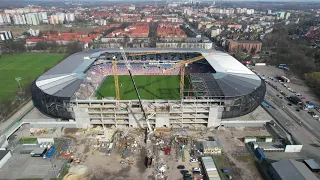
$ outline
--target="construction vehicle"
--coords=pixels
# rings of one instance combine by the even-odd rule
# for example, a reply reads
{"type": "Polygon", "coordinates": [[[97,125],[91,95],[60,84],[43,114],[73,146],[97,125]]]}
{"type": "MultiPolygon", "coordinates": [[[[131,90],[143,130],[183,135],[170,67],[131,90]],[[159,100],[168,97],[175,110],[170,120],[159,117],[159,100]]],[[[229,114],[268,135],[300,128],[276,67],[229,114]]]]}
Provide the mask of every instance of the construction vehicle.
{"type": "Polygon", "coordinates": [[[171,67],[167,69],[163,70],[164,72],[172,70],[179,67],[181,68],[180,71],[180,98],[182,101],[184,94],[183,96],[184,88],[184,81],[185,71],[185,67],[189,64],[203,59],[208,56],[215,54],[217,52],[214,52],[210,53],[195,57],[188,60],[182,61],[179,62],[175,64],[171,67]]]}
{"type": "MultiPolygon", "coordinates": [[[[149,132],[150,133],[154,132],[153,131],[151,126],[148,120],[150,118],[153,116],[154,116],[155,113],[151,114],[151,116],[147,117],[142,104],[141,97],[138,90],[134,80],[133,75],[131,71],[131,66],[127,59],[127,57],[124,50],[122,46],[120,48],[122,57],[125,62],[125,64],[127,68],[132,82],[138,98],[141,110],[143,114],[144,119],[146,120],[149,132]]],[[[116,87],[117,89],[117,86],[116,87]]]]}

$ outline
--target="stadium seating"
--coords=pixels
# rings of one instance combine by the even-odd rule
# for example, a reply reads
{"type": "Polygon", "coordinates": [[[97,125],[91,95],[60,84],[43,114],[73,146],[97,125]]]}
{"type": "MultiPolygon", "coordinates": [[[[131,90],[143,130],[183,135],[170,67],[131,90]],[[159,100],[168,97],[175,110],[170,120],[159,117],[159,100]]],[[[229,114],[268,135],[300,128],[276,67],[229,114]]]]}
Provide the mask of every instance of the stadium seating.
{"type": "MultiPolygon", "coordinates": [[[[106,77],[113,74],[112,64],[111,63],[107,64],[103,64],[93,65],[87,72],[86,77],[84,81],[76,92],[74,96],[78,99],[87,99],[94,94],[95,90],[97,89],[99,85],[104,79],[106,77]]],[[[164,70],[173,66],[171,64],[149,65],[141,64],[143,63],[137,64],[132,63],[131,66],[131,71],[133,75],[179,75],[180,71],[180,68],[172,69],[173,70],[164,71],[164,70]]],[[[210,71],[210,66],[203,64],[194,63],[187,66],[185,73],[187,74],[194,73],[201,73],[210,71]]],[[[129,75],[127,68],[124,64],[118,64],[117,67],[118,75],[129,75]]]]}

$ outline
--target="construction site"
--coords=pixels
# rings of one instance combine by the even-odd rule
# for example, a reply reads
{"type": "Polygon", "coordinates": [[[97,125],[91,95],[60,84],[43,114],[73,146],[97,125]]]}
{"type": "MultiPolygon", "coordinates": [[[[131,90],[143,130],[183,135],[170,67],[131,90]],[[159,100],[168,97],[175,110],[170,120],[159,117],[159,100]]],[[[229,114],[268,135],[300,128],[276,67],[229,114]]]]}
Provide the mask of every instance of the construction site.
{"type": "Polygon", "coordinates": [[[31,92],[34,105],[40,112],[56,119],[43,122],[39,120],[30,120],[26,123],[30,124],[31,129],[30,137],[46,136],[52,132],[47,129],[52,129],[58,138],[63,138],[63,142],[55,143],[56,152],[55,159],[66,162],[59,171],[59,176],[63,176],[65,180],[83,179],[205,179],[213,177],[217,179],[232,179],[232,176],[245,180],[256,180],[260,178],[251,155],[247,152],[244,142],[240,139],[250,135],[255,136],[270,135],[263,127],[268,120],[260,122],[234,119],[248,114],[256,110],[262,101],[266,91],[264,82],[255,74],[240,63],[230,55],[212,50],[166,49],[123,49],[94,49],[73,54],[39,77],[32,85],[31,92]]]}
{"type": "Polygon", "coordinates": [[[201,157],[211,157],[216,165],[216,177],[222,179],[228,179],[233,176],[245,180],[253,180],[262,179],[259,174],[250,155],[245,148],[245,143],[240,140],[244,135],[270,135],[265,129],[251,128],[242,129],[226,128],[205,131],[173,130],[166,128],[158,128],[151,132],[146,130],[129,128],[122,129],[101,128],[97,127],[92,129],[85,130],[77,129],[64,129],[64,137],[70,139],[70,147],[63,152],[60,152],[60,158],[70,157],[70,168],[73,167],[65,176],[64,180],[83,179],[187,179],[189,177],[193,179],[207,179],[209,175],[203,165],[201,157]],[[227,173],[222,172],[222,169],[228,169],[227,173]],[[75,171],[78,167],[80,172],[75,171]]]}

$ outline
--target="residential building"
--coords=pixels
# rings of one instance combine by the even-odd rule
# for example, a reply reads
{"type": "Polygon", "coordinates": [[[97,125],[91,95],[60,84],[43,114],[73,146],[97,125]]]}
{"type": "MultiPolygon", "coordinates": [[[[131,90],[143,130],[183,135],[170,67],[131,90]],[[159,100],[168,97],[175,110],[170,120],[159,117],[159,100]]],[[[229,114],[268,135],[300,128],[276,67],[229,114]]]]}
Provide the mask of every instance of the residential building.
{"type": "Polygon", "coordinates": [[[48,17],[47,12],[40,12],[39,14],[38,12],[39,19],[40,19],[42,23],[49,23],[49,21],[48,17]]]}
{"type": "Polygon", "coordinates": [[[50,18],[50,24],[63,24],[65,18],[65,14],[60,12],[58,13],[54,14],[56,15],[51,15],[50,18]]]}
{"type": "Polygon", "coordinates": [[[11,31],[0,31],[0,41],[3,41],[8,40],[13,38],[11,31]]]}
{"type": "Polygon", "coordinates": [[[211,30],[211,37],[215,38],[217,36],[221,34],[222,30],[223,29],[218,28],[216,29],[211,30]]]}
{"type": "Polygon", "coordinates": [[[228,24],[227,26],[228,28],[241,29],[242,27],[242,25],[241,24],[237,24],[231,23],[233,24],[228,24]]]}
{"type": "Polygon", "coordinates": [[[65,18],[67,22],[71,22],[75,21],[75,14],[73,13],[66,13],[65,16],[65,18]]]}
{"type": "Polygon", "coordinates": [[[267,15],[271,15],[272,14],[272,10],[268,9],[267,9],[266,13],[267,15]]]}
{"type": "Polygon", "coordinates": [[[255,53],[261,51],[262,46],[262,42],[257,41],[243,40],[229,40],[231,39],[227,40],[228,52],[233,53],[240,51],[246,50],[247,52],[251,52],[255,53]]]}
{"type": "Polygon", "coordinates": [[[27,24],[25,15],[23,14],[14,14],[12,17],[14,24],[18,25],[22,25],[27,24]]]}
{"type": "Polygon", "coordinates": [[[5,13],[0,13],[0,25],[6,24],[10,24],[11,22],[11,20],[9,14],[5,13]]]}
{"type": "Polygon", "coordinates": [[[247,12],[247,8],[237,8],[236,11],[237,14],[243,14],[247,12]]]}
{"type": "Polygon", "coordinates": [[[286,20],[289,19],[290,15],[291,15],[290,12],[286,12],[285,14],[285,18],[286,20]]]}
{"type": "Polygon", "coordinates": [[[32,25],[38,25],[40,24],[40,20],[38,14],[36,13],[27,13],[29,14],[25,14],[27,24],[32,25]]]}
{"type": "Polygon", "coordinates": [[[188,15],[186,16],[191,16],[192,14],[192,10],[186,8],[185,10],[184,8],[184,14],[188,15]]]}
{"type": "Polygon", "coordinates": [[[29,29],[28,32],[29,32],[31,36],[38,36],[40,32],[39,29],[33,30],[35,29],[29,29]]]}
{"type": "Polygon", "coordinates": [[[254,14],[254,9],[247,9],[246,14],[250,15],[254,14]]]}
{"type": "Polygon", "coordinates": [[[213,45],[211,41],[207,38],[190,38],[172,37],[163,37],[157,42],[156,43],[156,47],[159,48],[189,48],[206,49],[212,49],[213,45]]]}
{"type": "Polygon", "coordinates": [[[271,163],[269,170],[271,177],[275,180],[289,180],[287,179],[294,180],[318,180],[318,178],[313,174],[311,170],[309,170],[307,166],[301,162],[299,162],[295,160],[290,159],[288,160],[282,160],[277,162],[271,163]]]}

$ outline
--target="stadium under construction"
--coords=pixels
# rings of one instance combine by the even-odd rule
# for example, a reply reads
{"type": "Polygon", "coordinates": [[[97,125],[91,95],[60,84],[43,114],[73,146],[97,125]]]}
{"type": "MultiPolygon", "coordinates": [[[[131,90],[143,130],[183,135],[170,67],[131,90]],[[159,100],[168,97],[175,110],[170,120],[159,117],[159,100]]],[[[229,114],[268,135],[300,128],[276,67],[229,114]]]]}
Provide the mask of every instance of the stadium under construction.
{"type": "Polygon", "coordinates": [[[77,128],[88,128],[96,125],[108,127],[148,127],[143,112],[147,115],[149,123],[154,127],[193,128],[215,127],[220,126],[223,119],[243,116],[255,110],[263,100],[266,92],[266,87],[264,81],[254,73],[231,56],[225,53],[213,50],[187,49],[169,49],[142,48],[138,49],[124,49],[128,61],[123,58],[120,49],[93,49],[73,54],[42,75],[33,82],[31,90],[33,103],[42,113],[58,119],[74,121],[77,128]],[[137,83],[137,90],[141,91],[142,107],[137,96],[128,96],[131,90],[134,91],[131,81],[121,81],[121,77],[128,76],[128,65],[129,61],[133,78],[159,76],[174,76],[179,79],[176,84],[172,83],[172,90],[169,86],[162,84],[171,84],[164,79],[161,85],[154,85],[161,81],[141,80],[143,86],[137,83]],[[109,83],[111,87],[103,95],[101,87],[108,78],[114,78],[113,84],[109,83]],[[165,99],[161,97],[174,97],[171,99],[165,99]],[[147,88],[151,83],[152,89],[147,88]],[[187,61],[192,58],[195,61],[187,61]],[[184,64],[180,67],[176,64],[184,64]]]}

